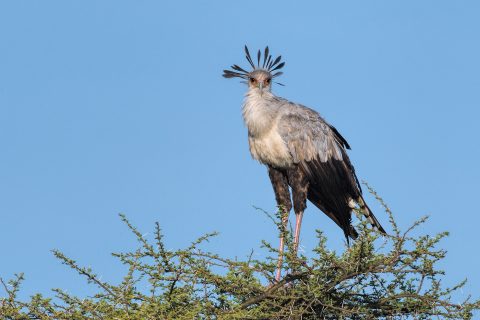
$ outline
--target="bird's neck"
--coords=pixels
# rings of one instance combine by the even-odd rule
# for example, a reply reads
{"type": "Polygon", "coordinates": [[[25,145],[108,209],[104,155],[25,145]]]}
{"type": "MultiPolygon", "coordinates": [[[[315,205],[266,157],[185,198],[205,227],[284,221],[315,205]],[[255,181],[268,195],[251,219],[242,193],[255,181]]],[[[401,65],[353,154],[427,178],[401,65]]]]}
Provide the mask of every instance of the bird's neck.
{"type": "Polygon", "coordinates": [[[275,103],[276,96],[268,91],[259,92],[261,91],[257,89],[251,89],[246,93],[242,111],[245,123],[251,136],[260,136],[269,132],[273,125],[274,121],[278,114],[278,108],[275,103]]]}

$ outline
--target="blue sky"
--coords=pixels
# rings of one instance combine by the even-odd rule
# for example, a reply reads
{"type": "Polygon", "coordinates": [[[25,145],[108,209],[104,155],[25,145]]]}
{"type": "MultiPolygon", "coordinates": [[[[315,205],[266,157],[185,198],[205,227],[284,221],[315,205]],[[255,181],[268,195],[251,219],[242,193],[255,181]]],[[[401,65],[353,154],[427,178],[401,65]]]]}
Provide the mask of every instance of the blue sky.
{"type": "MultiPolygon", "coordinates": [[[[314,1],[299,3],[264,1],[113,1],[13,1],[0,3],[0,209],[1,277],[8,278],[16,272],[26,272],[23,297],[58,286],[81,296],[93,292],[80,277],[54,259],[49,250],[57,248],[86,266],[90,266],[106,280],[118,281],[125,270],[108,254],[135,248],[134,239],[116,215],[122,212],[150,238],[155,220],[161,222],[169,249],[181,247],[200,235],[215,230],[222,234],[208,247],[224,255],[244,257],[264,239],[276,243],[276,233],[269,219],[254,209],[253,205],[274,212],[275,201],[265,168],[251,159],[240,111],[245,85],[220,77],[223,69],[234,63],[246,66],[242,50],[245,43],[254,50],[269,45],[273,54],[281,54],[287,63],[281,80],[286,86],[273,88],[276,94],[316,109],[346,137],[352,147],[350,154],[360,179],[368,181],[385,199],[404,228],[426,213],[432,218],[420,231],[430,235],[447,229],[452,234],[442,245],[450,252],[442,266],[447,272],[448,284],[468,277],[467,291],[479,295],[480,261],[478,253],[480,154],[478,146],[479,130],[480,82],[479,3],[474,1],[314,1]]],[[[315,244],[314,229],[324,230],[333,249],[343,250],[343,232],[312,205],[306,211],[302,233],[302,248],[308,252],[315,244]]],[[[367,200],[381,222],[387,225],[387,218],[369,194],[367,200]]]]}

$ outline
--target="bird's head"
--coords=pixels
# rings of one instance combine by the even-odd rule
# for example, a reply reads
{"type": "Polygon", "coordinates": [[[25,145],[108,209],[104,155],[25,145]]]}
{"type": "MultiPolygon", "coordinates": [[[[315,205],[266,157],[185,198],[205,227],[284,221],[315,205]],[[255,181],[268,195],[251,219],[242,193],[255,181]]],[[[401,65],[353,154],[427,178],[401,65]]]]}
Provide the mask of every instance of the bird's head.
{"type": "MultiPolygon", "coordinates": [[[[263,60],[261,51],[259,50],[257,54],[257,65],[255,65],[248,50],[247,46],[245,46],[245,50],[246,58],[253,69],[251,71],[247,71],[237,65],[233,65],[230,67],[234,70],[224,70],[223,77],[228,78],[232,78],[236,77],[246,79],[243,82],[247,83],[250,90],[259,90],[261,93],[265,91],[270,91],[273,79],[284,73],[277,71],[285,66],[285,62],[281,62],[281,55],[274,59],[272,57],[269,53],[268,45],[264,51],[263,60]]],[[[275,82],[276,83],[282,85],[281,83],[275,82]]]]}

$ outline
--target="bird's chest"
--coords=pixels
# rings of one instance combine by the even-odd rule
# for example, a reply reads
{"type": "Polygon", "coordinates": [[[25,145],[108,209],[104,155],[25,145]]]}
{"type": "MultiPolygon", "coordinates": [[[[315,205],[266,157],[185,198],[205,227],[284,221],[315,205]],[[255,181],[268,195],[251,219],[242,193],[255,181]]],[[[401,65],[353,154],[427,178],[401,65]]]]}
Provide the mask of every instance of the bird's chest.
{"type": "Polygon", "coordinates": [[[248,129],[250,151],[254,159],[266,164],[281,168],[289,167],[292,163],[292,158],[284,141],[278,132],[277,123],[280,117],[278,106],[272,105],[272,102],[268,100],[255,95],[247,96],[243,109],[243,115],[245,123],[248,129]]]}
{"type": "Polygon", "coordinates": [[[253,136],[249,135],[249,141],[250,151],[254,159],[255,159],[265,164],[274,166],[278,168],[288,168],[292,163],[292,158],[284,141],[275,129],[275,125],[271,130],[260,136],[253,136]]]}

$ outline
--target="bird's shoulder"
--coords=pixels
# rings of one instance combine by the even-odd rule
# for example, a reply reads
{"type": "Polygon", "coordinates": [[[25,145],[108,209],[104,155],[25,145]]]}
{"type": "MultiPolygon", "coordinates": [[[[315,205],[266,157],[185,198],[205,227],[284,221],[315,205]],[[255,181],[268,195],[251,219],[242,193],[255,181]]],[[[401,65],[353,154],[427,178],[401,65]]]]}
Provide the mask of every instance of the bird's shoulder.
{"type": "Polygon", "coordinates": [[[278,122],[278,126],[281,132],[285,134],[299,134],[306,135],[313,138],[324,135],[333,135],[332,126],[315,110],[298,103],[294,103],[284,99],[282,99],[282,108],[278,122]]]}
{"type": "Polygon", "coordinates": [[[345,138],[339,133],[337,129],[326,121],[318,112],[313,109],[300,104],[291,102],[284,100],[282,104],[282,111],[277,125],[279,132],[294,156],[295,160],[305,160],[314,158],[318,155],[323,162],[332,156],[337,159],[342,159],[345,155],[343,149],[351,149],[345,138]]]}

